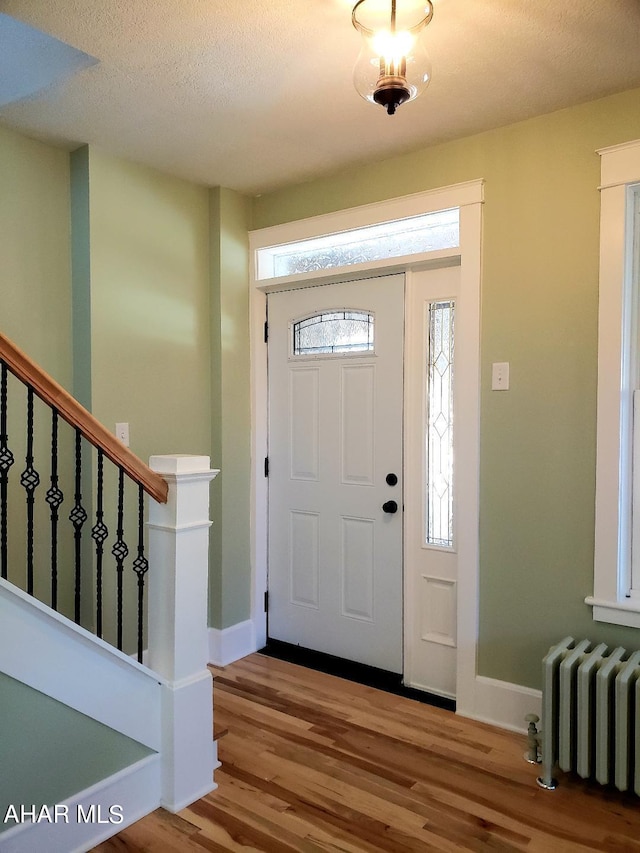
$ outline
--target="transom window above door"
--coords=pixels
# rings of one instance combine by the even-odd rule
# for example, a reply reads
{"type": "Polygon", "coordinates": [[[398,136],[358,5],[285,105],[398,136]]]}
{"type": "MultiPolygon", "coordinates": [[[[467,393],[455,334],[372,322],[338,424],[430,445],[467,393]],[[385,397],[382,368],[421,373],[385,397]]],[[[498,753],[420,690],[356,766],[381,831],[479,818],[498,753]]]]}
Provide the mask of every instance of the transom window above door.
{"type": "Polygon", "coordinates": [[[294,356],[333,355],[374,351],[374,314],[363,311],[338,309],[315,314],[292,323],[292,345],[291,350],[294,356]]]}
{"type": "Polygon", "coordinates": [[[293,242],[258,248],[256,254],[257,280],[261,281],[372,262],[404,257],[458,247],[460,231],[460,212],[458,207],[379,223],[293,242]]]}

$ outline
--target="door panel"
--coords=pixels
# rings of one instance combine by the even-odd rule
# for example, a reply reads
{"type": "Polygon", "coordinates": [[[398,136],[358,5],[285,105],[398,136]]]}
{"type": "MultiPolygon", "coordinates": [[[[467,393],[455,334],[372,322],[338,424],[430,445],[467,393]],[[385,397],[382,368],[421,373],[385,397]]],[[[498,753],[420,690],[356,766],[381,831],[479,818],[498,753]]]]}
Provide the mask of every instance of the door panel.
{"type": "Polygon", "coordinates": [[[397,275],[270,294],[268,298],[269,339],[269,637],[396,672],[402,672],[402,449],[404,276],[397,275]],[[338,351],[293,355],[293,325],[297,320],[339,311],[368,311],[373,317],[374,351],[343,351],[350,343],[339,342],[338,351]],[[392,498],[400,508],[394,515],[384,511],[381,506],[392,498]],[[399,477],[396,485],[389,485],[385,479],[391,471],[399,477]]]}

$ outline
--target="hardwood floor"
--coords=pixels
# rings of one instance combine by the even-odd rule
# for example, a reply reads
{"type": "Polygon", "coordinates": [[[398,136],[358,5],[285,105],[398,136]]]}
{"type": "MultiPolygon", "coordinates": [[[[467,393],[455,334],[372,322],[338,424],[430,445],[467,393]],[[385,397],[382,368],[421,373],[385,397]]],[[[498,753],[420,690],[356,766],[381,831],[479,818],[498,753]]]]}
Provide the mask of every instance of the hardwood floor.
{"type": "Polygon", "coordinates": [[[536,853],[573,853],[579,851],[640,851],[640,799],[562,775],[556,792],[541,791],[535,783],[537,768],[524,762],[525,738],[458,717],[453,713],[256,654],[223,669],[215,669],[214,705],[222,768],[216,772],[218,789],[175,816],[159,810],[94,849],[98,853],[145,851],[168,853],[215,851],[264,851],[270,853],[329,851],[352,853],[359,851],[532,851],[536,853]]]}

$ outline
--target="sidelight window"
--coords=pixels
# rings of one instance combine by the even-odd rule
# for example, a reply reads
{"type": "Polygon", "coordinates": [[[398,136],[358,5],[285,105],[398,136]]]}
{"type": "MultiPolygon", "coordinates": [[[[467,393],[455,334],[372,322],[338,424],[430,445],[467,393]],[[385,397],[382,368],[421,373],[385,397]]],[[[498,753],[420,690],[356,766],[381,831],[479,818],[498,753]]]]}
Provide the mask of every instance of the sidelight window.
{"type": "Polygon", "coordinates": [[[428,330],[427,379],[426,399],[427,403],[426,424],[426,523],[425,544],[452,548],[453,544],[453,407],[454,331],[454,301],[438,301],[429,303],[427,323],[428,330]]]}

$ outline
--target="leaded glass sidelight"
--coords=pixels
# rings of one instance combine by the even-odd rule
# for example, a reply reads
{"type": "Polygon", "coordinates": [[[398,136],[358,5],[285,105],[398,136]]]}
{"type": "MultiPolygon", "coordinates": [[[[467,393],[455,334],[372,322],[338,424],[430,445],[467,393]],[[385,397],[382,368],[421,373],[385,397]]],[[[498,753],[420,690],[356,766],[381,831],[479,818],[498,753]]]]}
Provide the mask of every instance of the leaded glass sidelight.
{"type": "Polygon", "coordinates": [[[426,544],[447,547],[453,547],[453,393],[454,371],[454,301],[437,301],[429,304],[428,311],[427,392],[426,463],[426,521],[425,538],[426,544]]]}
{"type": "Polygon", "coordinates": [[[293,323],[293,334],[292,349],[294,356],[325,354],[340,354],[372,351],[374,347],[374,318],[371,313],[359,311],[335,310],[315,315],[293,323]]]}

